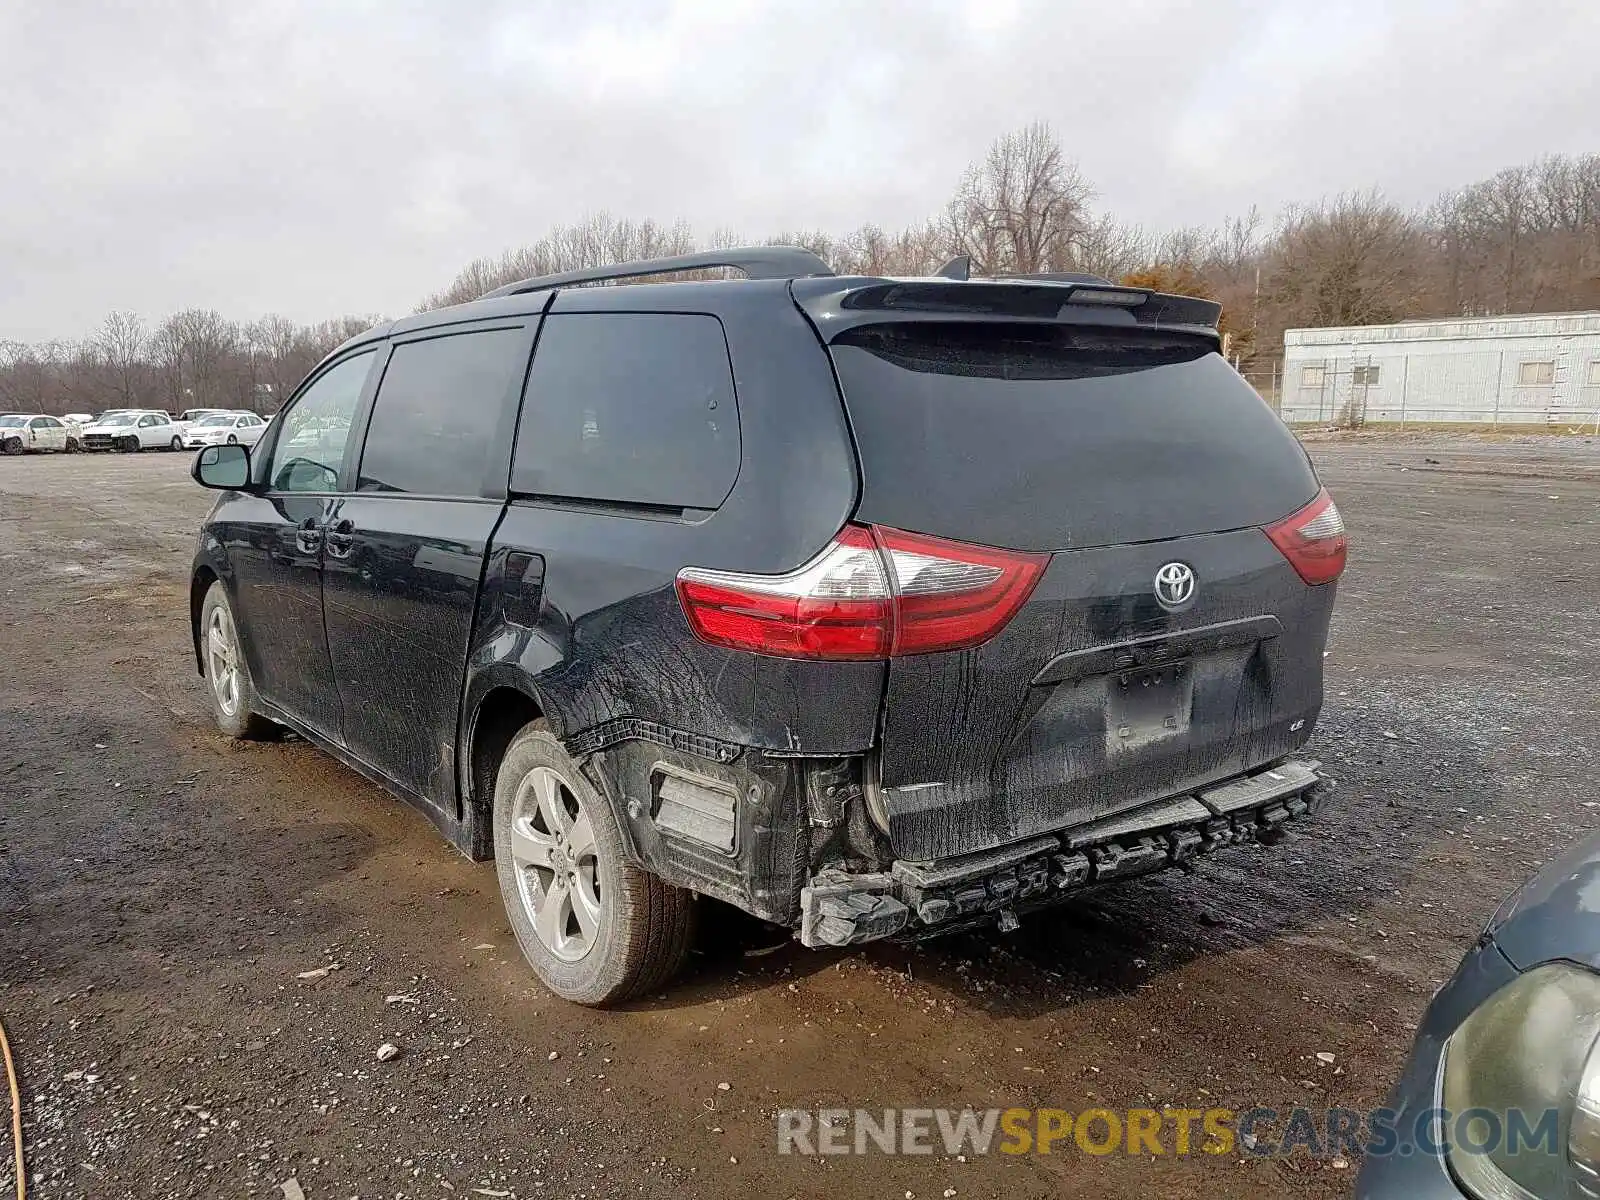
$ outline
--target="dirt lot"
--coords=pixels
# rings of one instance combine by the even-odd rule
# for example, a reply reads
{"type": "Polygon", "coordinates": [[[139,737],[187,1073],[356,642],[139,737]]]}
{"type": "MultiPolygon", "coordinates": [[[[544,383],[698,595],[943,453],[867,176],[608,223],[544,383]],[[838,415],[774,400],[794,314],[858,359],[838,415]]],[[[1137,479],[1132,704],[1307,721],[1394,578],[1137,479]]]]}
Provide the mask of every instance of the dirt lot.
{"type": "Polygon", "coordinates": [[[1381,1101],[1425,1002],[1505,892],[1596,819],[1600,442],[1486,443],[1413,439],[1319,443],[1312,448],[1353,529],[1354,549],[1330,645],[1327,706],[1313,746],[1340,785],[1330,811],[1274,849],[1244,848],[1029,921],[1013,936],[835,955],[787,948],[762,956],[739,924],[716,924],[688,974],[668,995],[607,1015],[561,1005],[533,983],[503,922],[492,869],[459,859],[421,817],[301,742],[235,747],[213,732],[189,654],[185,588],[195,528],[209,504],[176,455],[0,461],[0,1006],[18,1056],[37,1196],[271,1196],[292,1176],[308,1197],[569,1196],[777,1196],[1344,1195],[1357,1163],[1202,1156],[779,1157],[773,1114],[778,1107],[1371,1105],[1381,1101]],[[403,1047],[392,1063],[374,1059],[383,1041],[403,1047]]]}

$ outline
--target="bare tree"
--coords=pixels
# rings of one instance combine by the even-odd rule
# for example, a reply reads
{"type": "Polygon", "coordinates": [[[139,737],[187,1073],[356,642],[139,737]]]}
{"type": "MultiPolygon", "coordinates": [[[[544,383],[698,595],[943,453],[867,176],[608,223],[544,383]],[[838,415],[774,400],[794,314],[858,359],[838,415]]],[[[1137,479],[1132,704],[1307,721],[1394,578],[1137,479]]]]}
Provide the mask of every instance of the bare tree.
{"type": "Polygon", "coordinates": [[[144,322],[137,314],[126,311],[113,311],[105,319],[93,340],[109,375],[111,387],[116,398],[116,407],[128,408],[137,406],[147,368],[147,350],[148,336],[144,322]]]}
{"type": "Polygon", "coordinates": [[[1285,215],[1268,257],[1266,290],[1273,304],[1279,329],[1295,325],[1357,325],[1395,320],[1409,312],[1417,287],[1417,266],[1423,243],[1414,219],[1374,191],[1344,195],[1311,207],[1292,209],[1285,215]]]}
{"type": "Polygon", "coordinates": [[[164,348],[169,355],[175,356],[178,390],[171,398],[179,409],[197,406],[221,407],[231,391],[224,376],[239,342],[239,328],[214,310],[190,309],[173,314],[157,332],[168,343],[164,348]]]}
{"type": "Polygon", "coordinates": [[[0,342],[0,410],[23,412],[45,412],[50,390],[49,368],[35,347],[16,341],[0,342]]]}
{"type": "Polygon", "coordinates": [[[1067,159],[1050,126],[1038,121],[993,142],[984,159],[965,172],[945,213],[952,241],[959,252],[969,254],[985,273],[1028,273],[1069,268],[1087,220],[1086,206],[1093,193],[1074,163],[1067,159]]]}

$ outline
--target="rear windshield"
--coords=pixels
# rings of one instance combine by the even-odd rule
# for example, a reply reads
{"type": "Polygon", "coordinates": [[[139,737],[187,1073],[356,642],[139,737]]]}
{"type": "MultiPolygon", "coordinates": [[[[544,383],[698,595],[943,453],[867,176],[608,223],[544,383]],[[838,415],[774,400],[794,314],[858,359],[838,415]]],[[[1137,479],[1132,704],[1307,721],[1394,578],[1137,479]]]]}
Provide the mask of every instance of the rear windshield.
{"type": "Polygon", "coordinates": [[[1028,550],[1053,550],[1156,540],[1270,523],[1309,501],[1317,490],[1314,474],[1296,439],[1205,338],[1155,332],[1064,327],[925,323],[870,326],[850,331],[831,347],[861,459],[863,487],[858,519],[984,544],[1028,550]]]}

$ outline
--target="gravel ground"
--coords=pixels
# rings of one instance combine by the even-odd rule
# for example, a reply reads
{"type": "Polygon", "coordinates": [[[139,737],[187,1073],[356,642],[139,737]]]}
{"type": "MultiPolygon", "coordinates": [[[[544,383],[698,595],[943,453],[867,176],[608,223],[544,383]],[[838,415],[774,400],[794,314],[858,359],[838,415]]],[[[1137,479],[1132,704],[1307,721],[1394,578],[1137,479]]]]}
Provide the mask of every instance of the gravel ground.
{"type": "Polygon", "coordinates": [[[764,946],[745,922],[714,913],[688,974],[668,993],[620,1012],[592,1013],[550,999],[519,960],[488,867],[461,860],[420,816],[301,742],[234,746],[214,733],[189,653],[185,588],[195,529],[208,504],[177,455],[3,459],[0,472],[0,1009],[19,1059],[35,1196],[289,1196],[338,1197],[729,1195],[923,1197],[1347,1195],[1358,1163],[1218,1156],[779,1157],[773,1112],[782,1107],[1373,1105],[1382,1101],[1423,1007],[1503,894],[1595,820],[1600,442],[1410,438],[1316,440],[1311,449],[1353,528],[1353,553],[1330,643],[1327,704],[1312,749],[1340,784],[1328,811],[1275,848],[1242,848],[1027,921],[1017,934],[833,954],[764,946]]]}

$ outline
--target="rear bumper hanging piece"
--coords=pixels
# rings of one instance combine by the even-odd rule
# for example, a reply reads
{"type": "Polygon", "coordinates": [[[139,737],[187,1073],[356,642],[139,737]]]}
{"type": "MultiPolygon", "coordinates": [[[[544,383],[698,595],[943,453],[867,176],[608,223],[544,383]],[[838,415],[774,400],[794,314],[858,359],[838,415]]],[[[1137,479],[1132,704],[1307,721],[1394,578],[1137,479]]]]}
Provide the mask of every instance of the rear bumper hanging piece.
{"type": "Polygon", "coordinates": [[[1080,890],[1178,865],[1227,845],[1278,840],[1284,823],[1315,811],[1333,789],[1315,761],[1289,761],[1210,788],[999,849],[928,863],[895,862],[889,871],[857,874],[834,870],[819,872],[801,892],[801,942],[809,947],[842,946],[895,936],[911,940],[994,921],[1014,928],[1016,911],[1045,906],[1080,890]]]}

